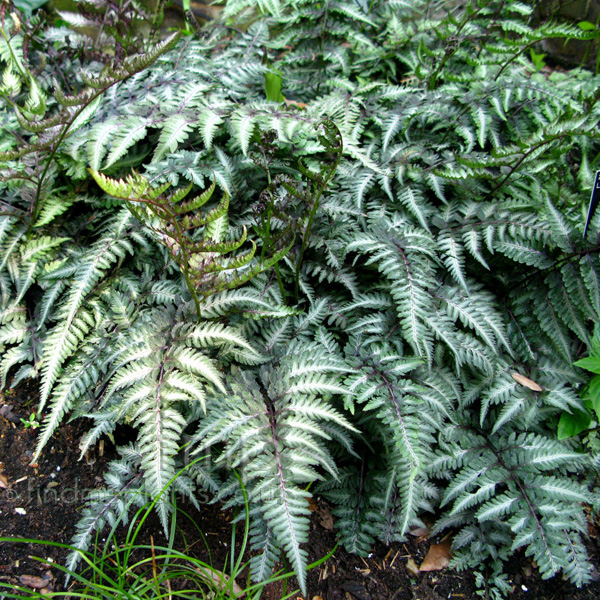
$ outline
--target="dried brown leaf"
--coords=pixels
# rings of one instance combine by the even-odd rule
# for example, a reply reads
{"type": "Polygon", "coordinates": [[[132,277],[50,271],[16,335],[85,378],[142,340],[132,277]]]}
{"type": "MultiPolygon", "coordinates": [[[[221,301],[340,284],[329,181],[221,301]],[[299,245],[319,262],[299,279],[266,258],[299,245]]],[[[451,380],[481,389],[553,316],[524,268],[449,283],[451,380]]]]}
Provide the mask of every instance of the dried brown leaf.
{"type": "Polygon", "coordinates": [[[407,570],[411,573],[415,575],[419,573],[419,568],[413,559],[414,558],[409,558],[407,561],[406,566],[407,570]]]}
{"type": "Polygon", "coordinates": [[[430,529],[427,527],[415,527],[409,531],[409,534],[413,536],[422,539],[418,541],[420,541],[427,538],[428,537],[430,533],[430,529]]]}
{"type": "Polygon", "coordinates": [[[197,567],[196,570],[207,580],[213,582],[219,590],[224,591],[227,587],[230,594],[234,597],[239,597],[245,593],[234,580],[231,585],[229,584],[230,580],[229,576],[222,572],[208,567],[197,567]]]}
{"type": "Polygon", "coordinates": [[[0,489],[8,489],[8,479],[6,475],[2,474],[0,474],[0,489]]]}
{"type": "Polygon", "coordinates": [[[319,522],[321,526],[327,530],[332,530],[334,526],[334,520],[333,516],[328,508],[324,506],[320,506],[318,510],[318,514],[320,518],[319,522]]]}
{"type": "Polygon", "coordinates": [[[420,567],[420,571],[434,571],[441,570],[448,566],[451,556],[451,540],[447,539],[438,544],[431,545],[427,554],[420,567]]]}
{"type": "Polygon", "coordinates": [[[543,388],[538,384],[532,380],[527,377],[516,372],[512,372],[511,375],[514,380],[521,385],[533,391],[538,392],[542,392],[543,388]]]}
{"type": "Polygon", "coordinates": [[[43,577],[34,576],[25,574],[19,576],[19,582],[23,585],[35,589],[42,589],[48,587],[50,577],[46,575],[43,577]]]}
{"type": "Polygon", "coordinates": [[[295,106],[301,109],[307,108],[307,104],[305,103],[300,102],[292,100],[285,99],[286,106],[295,106]]]}

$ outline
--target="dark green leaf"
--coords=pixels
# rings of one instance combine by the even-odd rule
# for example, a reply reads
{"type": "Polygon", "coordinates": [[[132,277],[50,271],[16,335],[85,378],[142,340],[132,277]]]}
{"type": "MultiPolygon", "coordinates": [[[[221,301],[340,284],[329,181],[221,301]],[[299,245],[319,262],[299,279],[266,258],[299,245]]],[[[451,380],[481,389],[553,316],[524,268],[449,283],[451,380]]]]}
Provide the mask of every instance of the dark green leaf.
{"type": "Polygon", "coordinates": [[[591,417],[588,413],[581,411],[576,411],[572,414],[564,412],[562,413],[559,421],[557,433],[559,441],[579,434],[588,428],[591,422],[591,417]]]}
{"type": "Polygon", "coordinates": [[[281,92],[282,86],[282,78],[280,74],[275,72],[266,72],[265,75],[265,87],[266,97],[268,101],[275,102],[283,102],[284,98],[281,92]]]}
{"type": "Polygon", "coordinates": [[[573,363],[574,365],[592,372],[600,374],[600,357],[591,356],[577,361],[573,363]]]}

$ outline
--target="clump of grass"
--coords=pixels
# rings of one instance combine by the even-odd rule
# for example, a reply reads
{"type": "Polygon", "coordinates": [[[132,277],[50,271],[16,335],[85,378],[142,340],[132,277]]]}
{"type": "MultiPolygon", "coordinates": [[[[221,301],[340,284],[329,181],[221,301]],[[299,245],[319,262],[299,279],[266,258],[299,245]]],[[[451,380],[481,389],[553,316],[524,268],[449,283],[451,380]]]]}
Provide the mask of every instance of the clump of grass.
{"type": "MultiPolygon", "coordinates": [[[[23,543],[55,547],[78,553],[81,567],[76,571],[59,564],[52,565],[64,575],[64,589],[51,590],[51,598],[91,600],[159,600],[163,599],[192,600],[228,600],[242,597],[246,600],[258,600],[266,587],[279,581],[283,582],[282,600],[293,597],[298,591],[287,592],[287,581],[295,573],[282,569],[273,574],[268,580],[257,583],[251,583],[248,563],[245,559],[249,534],[249,508],[245,490],[242,487],[245,501],[244,525],[238,552],[235,551],[238,533],[238,518],[232,522],[231,546],[222,571],[217,569],[213,565],[191,556],[184,536],[184,552],[174,548],[178,514],[186,517],[199,534],[208,552],[210,562],[212,562],[210,545],[194,519],[177,506],[174,493],[171,500],[173,506],[169,538],[166,546],[156,545],[151,536],[149,545],[137,542],[157,499],[139,509],[129,525],[124,541],[117,540],[116,530],[121,521],[115,522],[106,538],[100,539],[98,534],[91,551],[84,551],[67,544],[33,539],[0,537],[0,542],[23,543]]],[[[27,587],[0,582],[0,598],[48,598],[48,590],[33,590],[27,587]]],[[[328,554],[307,567],[311,569],[325,562],[337,548],[337,544],[328,554]]],[[[42,564],[48,561],[44,558],[30,557],[42,564]]]]}

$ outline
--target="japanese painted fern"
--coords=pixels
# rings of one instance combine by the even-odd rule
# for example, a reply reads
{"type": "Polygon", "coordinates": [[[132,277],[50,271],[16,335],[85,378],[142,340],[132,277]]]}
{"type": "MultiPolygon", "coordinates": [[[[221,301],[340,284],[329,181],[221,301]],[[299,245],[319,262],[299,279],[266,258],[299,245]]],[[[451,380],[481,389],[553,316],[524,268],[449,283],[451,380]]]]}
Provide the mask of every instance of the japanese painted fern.
{"type": "MultiPolygon", "coordinates": [[[[37,457],[67,411],[95,421],[81,445],[84,451],[122,422],[137,427],[138,437],[107,476],[107,488],[92,497],[76,540],[83,549],[98,524],[117,518],[135,489],[134,504],[159,496],[182,465],[186,453],[203,458],[172,484],[192,500],[200,488],[235,506],[243,500],[235,469],[243,474],[252,516],[253,576],[262,580],[284,551],[304,590],[309,497],[314,490],[330,499],[342,543],[354,552],[367,553],[376,538],[388,543],[401,540],[425,511],[438,514],[436,531],[452,530],[456,567],[491,566],[490,581],[503,590],[502,561],[519,548],[534,558],[544,578],[563,572],[578,586],[588,581],[583,504],[598,500],[590,475],[592,462],[576,440],[557,441],[554,427],[561,412],[582,409],[577,390],[585,375],[573,366],[600,315],[599,216],[584,239],[584,202],[598,165],[599,81],[590,72],[535,72],[523,51],[545,37],[590,39],[590,34],[564,23],[529,24],[531,8],[518,1],[478,0],[448,15],[425,2],[262,2],[230,1],[224,15],[243,24],[233,29],[221,23],[158,57],[152,65],[112,83],[85,122],[62,138],[36,196],[38,223],[21,215],[19,193],[30,188],[28,176],[2,183],[4,214],[0,223],[1,342],[5,349],[0,367],[4,381],[41,374],[41,405],[46,411],[37,457]],[[266,81],[281,84],[281,102],[266,100],[266,81]],[[234,255],[249,232],[254,244],[248,254],[234,255]],[[194,431],[184,454],[185,432],[194,431]],[[108,196],[88,178],[87,168],[108,196]]],[[[0,116],[14,132],[21,122],[7,109],[0,116]]],[[[165,526],[170,504],[162,496],[156,506],[165,526]]],[[[1,147],[13,150],[13,140],[4,136],[1,147]]],[[[10,154],[2,167],[17,169],[10,154]]]]}

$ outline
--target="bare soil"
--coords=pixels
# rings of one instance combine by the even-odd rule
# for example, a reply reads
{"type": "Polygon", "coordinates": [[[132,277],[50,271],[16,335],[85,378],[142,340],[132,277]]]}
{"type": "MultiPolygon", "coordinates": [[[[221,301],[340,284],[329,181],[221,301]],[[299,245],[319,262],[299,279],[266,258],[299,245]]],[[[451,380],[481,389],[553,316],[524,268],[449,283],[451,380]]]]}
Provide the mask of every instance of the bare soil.
{"type": "MultiPolygon", "coordinates": [[[[86,491],[101,487],[107,462],[116,455],[114,449],[107,440],[101,457],[98,451],[79,460],[79,440],[87,428],[86,420],[80,420],[61,426],[36,465],[30,465],[36,441],[36,430],[23,424],[21,418],[28,419],[37,402],[34,388],[23,387],[0,396],[0,537],[28,538],[65,543],[70,542],[83,506],[86,491]]],[[[307,600],[410,600],[479,599],[473,573],[455,571],[448,568],[425,573],[409,571],[407,564],[421,565],[431,545],[443,541],[422,535],[388,547],[377,543],[368,559],[354,556],[340,549],[325,563],[309,572],[307,600]]],[[[182,503],[181,508],[199,528],[191,527],[186,517],[178,519],[179,530],[175,548],[202,559],[218,569],[223,569],[230,549],[232,512],[207,503],[199,510],[182,503]]],[[[561,578],[543,581],[533,563],[522,554],[517,554],[509,568],[513,600],[597,600],[600,596],[600,577],[598,573],[600,548],[597,524],[590,523],[589,552],[596,580],[580,590],[561,578]]],[[[0,584],[15,584],[47,580],[57,589],[60,585],[59,573],[53,565],[65,560],[65,551],[48,545],[0,543],[0,584]],[[31,556],[43,557],[44,563],[31,560],[31,556]]],[[[335,545],[335,531],[328,505],[318,497],[314,503],[308,547],[309,563],[325,556],[335,545]]],[[[157,545],[166,541],[156,518],[149,518],[137,542],[146,543],[152,538],[157,545]]],[[[284,592],[280,582],[265,590],[265,600],[279,600],[284,592]]],[[[295,581],[290,580],[288,591],[293,590],[295,581]]],[[[298,592],[293,598],[304,600],[298,592]]]]}

